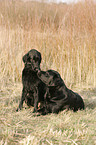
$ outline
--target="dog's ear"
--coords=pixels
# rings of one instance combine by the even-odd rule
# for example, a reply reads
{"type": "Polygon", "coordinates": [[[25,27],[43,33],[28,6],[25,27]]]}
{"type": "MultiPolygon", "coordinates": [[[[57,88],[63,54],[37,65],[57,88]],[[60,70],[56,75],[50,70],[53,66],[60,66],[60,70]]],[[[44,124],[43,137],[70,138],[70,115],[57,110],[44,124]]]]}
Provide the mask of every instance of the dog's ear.
{"type": "Polygon", "coordinates": [[[24,55],[22,59],[24,63],[28,62],[29,56],[28,52],[27,54],[24,55]]]}
{"type": "Polygon", "coordinates": [[[42,59],[42,58],[40,53],[40,64],[42,59]]]}

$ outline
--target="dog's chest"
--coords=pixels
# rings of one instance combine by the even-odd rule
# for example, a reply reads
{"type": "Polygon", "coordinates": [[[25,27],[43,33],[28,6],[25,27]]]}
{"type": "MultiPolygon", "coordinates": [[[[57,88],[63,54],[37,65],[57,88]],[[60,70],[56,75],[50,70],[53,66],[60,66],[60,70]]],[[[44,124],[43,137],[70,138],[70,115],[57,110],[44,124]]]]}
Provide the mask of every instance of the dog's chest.
{"type": "Polygon", "coordinates": [[[29,87],[33,88],[36,87],[39,83],[40,79],[39,81],[39,78],[38,78],[36,73],[30,70],[23,70],[22,75],[22,79],[23,85],[26,85],[24,86],[31,88],[29,87]]]}

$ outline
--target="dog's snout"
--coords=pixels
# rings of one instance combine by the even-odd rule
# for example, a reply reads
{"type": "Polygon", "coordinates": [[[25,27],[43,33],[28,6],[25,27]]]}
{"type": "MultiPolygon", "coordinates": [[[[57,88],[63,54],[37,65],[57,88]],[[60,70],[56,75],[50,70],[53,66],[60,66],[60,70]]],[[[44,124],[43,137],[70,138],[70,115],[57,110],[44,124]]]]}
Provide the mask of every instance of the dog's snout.
{"type": "Polygon", "coordinates": [[[40,72],[40,68],[34,68],[34,69],[38,74],[40,72]]]}
{"type": "Polygon", "coordinates": [[[38,70],[38,74],[40,74],[41,70],[39,68],[38,70]]]}
{"type": "Polygon", "coordinates": [[[37,73],[38,77],[42,76],[41,75],[41,70],[38,70],[37,73]]]}

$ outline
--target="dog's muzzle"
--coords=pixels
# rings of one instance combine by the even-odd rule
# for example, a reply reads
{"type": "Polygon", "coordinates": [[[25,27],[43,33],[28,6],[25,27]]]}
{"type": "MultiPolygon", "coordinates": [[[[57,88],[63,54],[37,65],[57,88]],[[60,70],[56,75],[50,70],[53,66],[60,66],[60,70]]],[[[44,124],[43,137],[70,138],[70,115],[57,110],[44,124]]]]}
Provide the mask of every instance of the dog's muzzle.
{"type": "Polygon", "coordinates": [[[42,72],[41,71],[40,69],[36,68],[34,68],[34,71],[38,73],[42,72]]]}

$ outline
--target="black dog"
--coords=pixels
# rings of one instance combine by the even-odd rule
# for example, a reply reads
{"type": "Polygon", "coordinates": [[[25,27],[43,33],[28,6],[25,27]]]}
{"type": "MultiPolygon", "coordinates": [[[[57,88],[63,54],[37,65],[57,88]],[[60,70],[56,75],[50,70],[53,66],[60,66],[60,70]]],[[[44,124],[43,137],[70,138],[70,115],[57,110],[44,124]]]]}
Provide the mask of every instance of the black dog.
{"type": "Polygon", "coordinates": [[[62,110],[67,109],[72,109],[74,112],[79,110],[84,109],[84,104],[83,100],[80,95],[67,88],[59,73],[53,70],[50,70],[46,71],[42,71],[37,73],[39,78],[45,83],[47,87],[46,92],[44,97],[45,101],[45,105],[40,109],[39,108],[38,112],[44,115],[48,113],[57,113],[62,110]]]}
{"type": "Polygon", "coordinates": [[[37,73],[38,72],[40,71],[41,56],[40,52],[36,51],[38,50],[33,49],[28,52],[28,53],[23,56],[23,61],[25,65],[25,66],[22,73],[22,81],[23,87],[21,100],[19,106],[16,111],[17,111],[21,110],[23,106],[23,102],[25,101],[26,102],[28,106],[34,106],[34,111],[32,112],[37,112],[38,107],[38,103],[42,101],[44,101],[44,94],[46,93],[43,91],[47,89],[43,89],[46,87],[44,83],[38,78],[37,73]]]}

